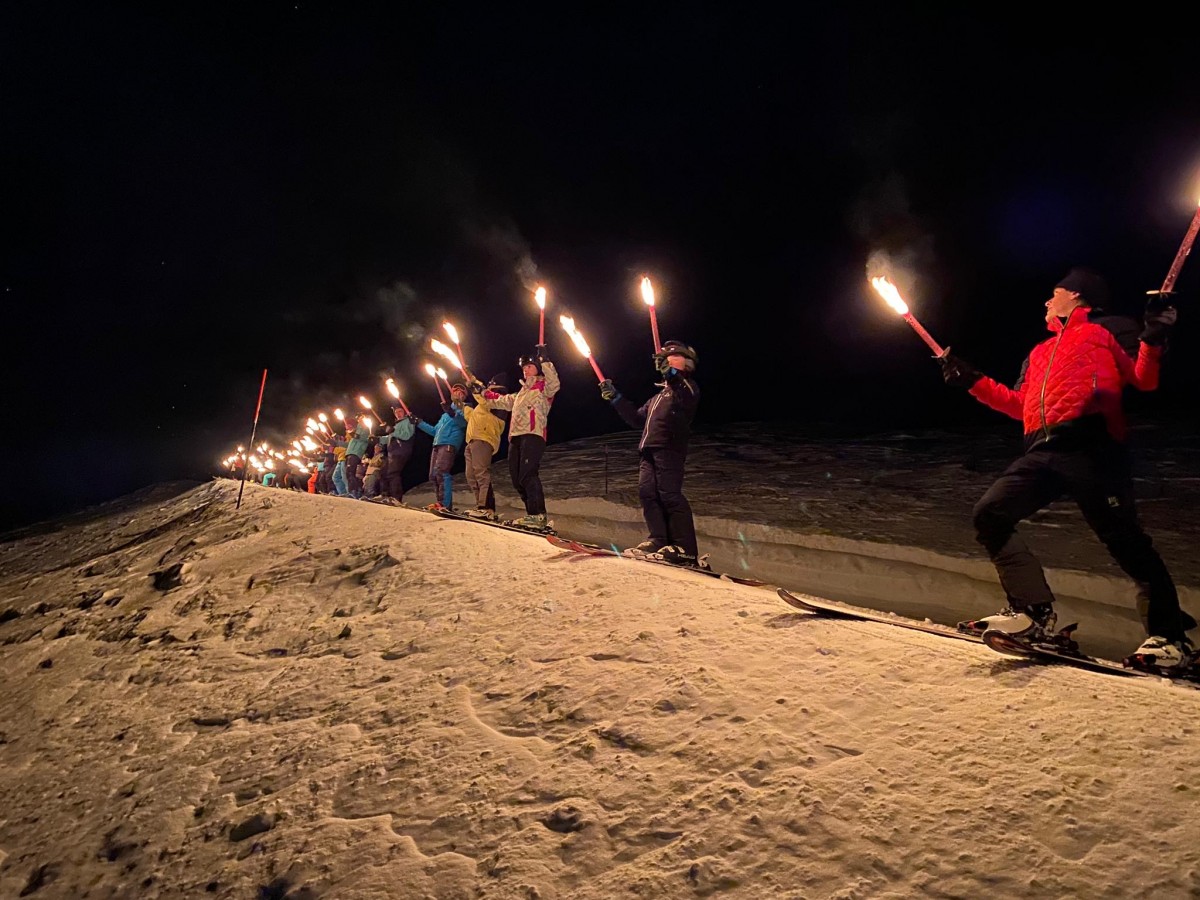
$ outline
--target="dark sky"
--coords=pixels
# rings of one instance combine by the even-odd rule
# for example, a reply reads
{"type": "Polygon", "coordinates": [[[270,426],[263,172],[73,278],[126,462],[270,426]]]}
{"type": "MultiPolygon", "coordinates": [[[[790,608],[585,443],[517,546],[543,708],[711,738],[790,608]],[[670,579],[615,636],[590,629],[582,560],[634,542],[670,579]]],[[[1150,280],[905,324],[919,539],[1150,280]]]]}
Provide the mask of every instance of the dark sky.
{"type": "MultiPolygon", "coordinates": [[[[552,291],[546,332],[566,385],[552,416],[552,442],[616,429],[619,421],[598,398],[591,373],[556,326],[558,313],[572,312],[606,373],[635,397],[652,391],[651,336],[636,286],[643,272],[657,280],[662,337],[690,341],[700,352],[701,424],[782,420],[834,423],[864,431],[979,421],[1019,429],[944,386],[924,347],[868,288],[866,261],[881,250],[907,267],[909,303],[934,336],[1003,381],[1011,381],[1028,349],[1043,336],[1042,301],[1070,265],[1090,264],[1109,277],[1117,311],[1139,314],[1144,292],[1159,286],[1200,198],[1200,105],[1192,35],[1163,17],[1062,23],[961,11],[915,12],[900,4],[766,13],[693,4],[596,8],[592,16],[568,7],[317,3],[165,4],[141,9],[91,4],[7,4],[0,26],[3,108],[5,396],[13,443],[1,525],[41,518],[166,478],[201,476],[248,433],[261,369],[270,368],[260,434],[293,436],[305,417],[397,376],[414,411],[436,416],[435,393],[420,369],[444,315],[459,325],[467,358],[483,375],[507,369],[534,343],[538,318],[521,273],[535,273],[552,291]]],[[[1181,323],[1156,415],[1195,415],[1197,340],[1191,313],[1200,273],[1184,267],[1181,323]]]]}

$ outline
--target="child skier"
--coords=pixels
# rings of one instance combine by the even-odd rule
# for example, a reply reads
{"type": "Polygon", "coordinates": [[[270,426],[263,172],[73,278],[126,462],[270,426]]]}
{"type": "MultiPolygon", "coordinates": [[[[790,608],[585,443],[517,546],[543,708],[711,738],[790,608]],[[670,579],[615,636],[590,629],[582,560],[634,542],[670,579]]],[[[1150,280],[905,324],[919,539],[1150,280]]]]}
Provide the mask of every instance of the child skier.
{"type": "Polygon", "coordinates": [[[659,392],[639,408],[620,394],[610,379],[600,383],[600,393],[629,425],[642,431],[639,443],[639,498],[649,534],[648,539],[625,552],[631,555],[650,555],[668,562],[693,567],[707,566],[699,557],[693,517],[690,505],[682,490],[691,425],[699,402],[699,389],[694,377],[697,355],[693,348],[679,341],[667,341],[654,357],[655,366],[662,379],[659,392]]]}

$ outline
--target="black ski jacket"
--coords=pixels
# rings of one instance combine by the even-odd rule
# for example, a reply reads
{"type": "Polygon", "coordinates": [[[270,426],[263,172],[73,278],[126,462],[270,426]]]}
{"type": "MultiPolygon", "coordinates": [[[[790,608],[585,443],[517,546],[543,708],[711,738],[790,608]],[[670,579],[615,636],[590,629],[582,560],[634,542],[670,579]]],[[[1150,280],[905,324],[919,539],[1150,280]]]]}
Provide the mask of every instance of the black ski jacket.
{"type": "Polygon", "coordinates": [[[699,401],[699,389],[695,380],[677,372],[672,372],[661,386],[661,390],[639,408],[620,395],[611,402],[620,416],[632,427],[643,429],[638,450],[663,448],[686,452],[690,436],[691,426],[699,401]]]}

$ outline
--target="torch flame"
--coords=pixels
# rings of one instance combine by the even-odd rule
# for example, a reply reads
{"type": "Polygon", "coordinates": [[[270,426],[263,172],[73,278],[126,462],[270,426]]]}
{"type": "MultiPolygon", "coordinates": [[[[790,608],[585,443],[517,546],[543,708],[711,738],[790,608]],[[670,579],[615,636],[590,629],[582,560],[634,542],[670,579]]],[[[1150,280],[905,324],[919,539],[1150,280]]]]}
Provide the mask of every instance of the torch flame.
{"type": "Polygon", "coordinates": [[[437,374],[437,370],[435,368],[431,363],[427,363],[424,367],[426,373],[432,377],[436,378],[437,374]]]}
{"type": "Polygon", "coordinates": [[[328,417],[323,412],[319,412],[317,415],[318,420],[323,423],[328,422],[328,417]]]}
{"type": "Polygon", "coordinates": [[[434,351],[448,360],[455,368],[462,369],[463,367],[461,361],[449,347],[434,338],[431,342],[431,347],[434,351]]]}
{"type": "Polygon", "coordinates": [[[539,285],[535,292],[535,301],[540,309],[544,310],[546,304],[547,292],[545,288],[539,285]]]}
{"type": "Polygon", "coordinates": [[[902,316],[908,315],[910,309],[901,297],[896,287],[885,277],[871,277],[871,283],[874,288],[891,308],[898,314],[902,316]]]}
{"type": "Polygon", "coordinates": [[[582,334],[576,328],[572,317],[565,316],[560,316],[560,324],[570,337],[572,341],[583,357],[587,358],[591,358],[591,351],[582,334]]]}
{"type": "Polygon", "coordinates": [[[370,401],[364,395],[359,395],[358,399],[360,403],[364,408],[368,409],[372,409],[372,405],[370,401]]]}
{"type": "Polygon", "coordinates": [[[460,343],[456,327],[449,322],[444,322],[443,327],[447,334],[450,338],[452,343],[456,345],[460,343]]]}
{"type": "Polygon", "coordinates": [[[436,371],[437,376],[444,380],[448,380],[448,376],[444,369],[438,367],[436,371]]]}
{"type": "Polygon", "coordinates": [[[334,413],[336,420],[343,421],[345,417],[343,411],[339,408],[335,408],[334,413]]]}
{"type": "Polygon", "coordinates": [[[641,282],[641,291],[643,299],[646,305],[651,307],[655,307],[655,296],[652,284],[648,276],[644,276],[641,282]]]}
{"type": "Polygon", "coordinates": [[[369,430],[373,427],[373,422],[372,418],[368,416],[364,416],[362,422],[365,427],[369,430]]]}
{"type": "Polygon", "coordinates": [[[310,417],[306,421],[306,426],[311,429],[316,429],[319,427],[317,423],[314,419],[310,417]]]}
{"type": "Polygon", "coordinates": [[[391,395],[396,399],[400,399],[400,392],[393,379],[389,378],[386,383],[386,388],[391,395]]]}

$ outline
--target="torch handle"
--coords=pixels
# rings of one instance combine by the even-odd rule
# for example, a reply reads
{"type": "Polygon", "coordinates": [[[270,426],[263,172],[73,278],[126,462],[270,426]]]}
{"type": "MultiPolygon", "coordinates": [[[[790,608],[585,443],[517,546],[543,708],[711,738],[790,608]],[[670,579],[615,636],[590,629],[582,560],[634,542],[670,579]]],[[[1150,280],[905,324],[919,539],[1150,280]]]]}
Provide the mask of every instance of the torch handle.
{"type": "Polygon", "coordinates": [[[905,320],[922,339],[934,353],[938,357],[945,355],[945,350],[941,347],[915,318],[911,313],[906,313],[903,317],[905,320]]]}
{"type": "Polygon", "coordinates": [[[606,379],[595,360],[589,356],[588,360],[598,379],[598,383],[603,383],[606,379]]]}
{"type": "Polygon", "coordinates": [[[1168,294],[1174,290],[1174,286],[1184,263],[1191,250],[1197,236],[1200,231],[1200,207],[1198,207],[1162,285],[1159,293],[1168,294]]]}
{"type": "Polygon", "coordinates": [[[650,318],[654,348],[655,353],[659,352],[662,346],[660,341],[655,306],[649,306],[650,318]]]}
{"type": "Polygon", "coordinates": [[[544,324],[545,320],[544,315],[544,309],[540,309],[539,314],[539,335],[538,346],[544,346],[545,342],[544,331],[544,324]]]}

